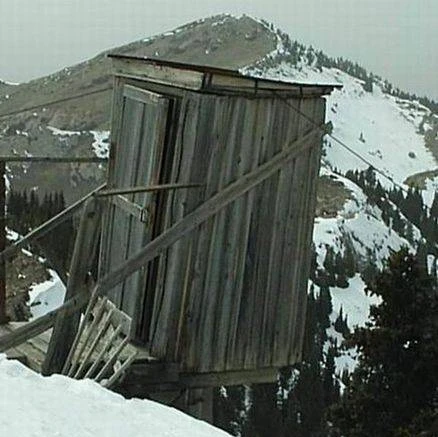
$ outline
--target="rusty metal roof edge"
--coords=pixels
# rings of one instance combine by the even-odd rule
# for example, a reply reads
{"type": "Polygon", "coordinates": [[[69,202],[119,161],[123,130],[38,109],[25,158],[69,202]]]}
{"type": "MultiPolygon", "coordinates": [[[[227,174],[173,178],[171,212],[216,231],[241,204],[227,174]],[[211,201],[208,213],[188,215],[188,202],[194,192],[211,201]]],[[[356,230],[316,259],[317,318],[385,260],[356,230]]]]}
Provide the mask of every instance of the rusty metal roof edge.
{"type": "Polygon", "coordinates": [[[280,85],[302,87],[306,87],[320,89],[342,89],[342,84],[317,83],[295,82],[284,81],[271,79],[267,79],[262,77],[244,75],[237,70],[233,70],[224,68],[205,65],[194,64],[147,57],[111,53],[107,55],[110,58],[132,60],[140,61],[154,65],[194,71],[202,73],[216,74],[243,79],[247,79],[259,82],[262,81],[268,83],[280,85]]]}

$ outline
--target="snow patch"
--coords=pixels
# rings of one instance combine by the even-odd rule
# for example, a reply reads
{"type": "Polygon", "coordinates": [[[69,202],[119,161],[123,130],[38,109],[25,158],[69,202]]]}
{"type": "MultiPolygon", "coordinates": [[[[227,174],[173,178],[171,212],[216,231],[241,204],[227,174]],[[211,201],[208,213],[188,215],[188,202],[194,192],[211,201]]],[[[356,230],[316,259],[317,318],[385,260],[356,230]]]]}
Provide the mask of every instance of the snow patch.
{"type": "MultiPolygon", "coordinates": [[[[314,224],[313,239],[317,254],[317,261],[319,266],[323,265],[327,246],[333,247],[335,253],[344,251],[344,242],[347,237],[352,244],[354,250],[361,260],[366,261],[370,254],[374,254],[378,268],[383,268],[383,260],[389,257],[392,251],[396,251],[404,247],[413,249],[410,243],[391,229],[384,223],[380,209],[369,204],[366,196],[360,188],[347,178],[328,172],[326,168],[321,172],[343,183],[350,193],[351,197],[346,203],[336,217],[332,218],[317,217],[314,224]]],[[[421,236],[419,230],[413,226],[414,240],[420,240],[421,236]]]]}
{"type": "Polygon", "coordinates": [[[90,131],[94,138],[92,145],[93,150],[96,156],[100,158],[109,158],[109,141],[110,131],[90,131]]]}
{"type": "Polygon", "coordinates": [[[32,317],[29,319],[32,320],[38,318],[59,307],[63,304],[66,290],[65,286],[55,271],[49,269],[50,279],[39,284],[33,285],[29,291],[30,300],[29,301],[30,309],[32,317]]]}
{"type": "Polygon", "coordinates": [[[341,306],[343,309],[343,313],[348,316],[348,325],[350,328],[359,327],[363,327],[369,319],[369,314],[370,306],[380,304],[380,299],[374,295],[369,295],[365,293],[366,285],[360,275],[356,274],[354,277],[349,279],[349,287],[345,289],[336,287],[330,287],[330,293],[332,298],[333,312],[330,319],[336,320],[340,312],[341,306]]]}
{"type": "Polygon", "coordinates": [[[17,86],[21,84],[17,82],[6,81],[8,80],[6,80],[0,79],[0,84],[3,84],[11,86],[17,86]]]}
{"type": "Polygon", "coordinates": [[[114,437],[133,437],[142,436],[165,437],[229,437],[229,434],[206,423],[195,419],[175,409],[147,400],[132,399],[128,400],[117,394],[103,388],[92,380],[74,380],[61,375],[42,377],[15,360],[7,360],[4,355],[0,355],[0,385],[2,392],[0,399],[0,427],[3,435],[11,437],[25,436],[64,437],[93,437],[97,436],[114,437]]]}
{"type": "Polygon", "coordinates": [[[59,129],[55,127],[49,126],[47,126],[47,130],[48,128],[53,134],[54,135],[64,136],[64,137],[68,136],[81,135],[81,132],[79,131],[71,131],[59,129]]]}

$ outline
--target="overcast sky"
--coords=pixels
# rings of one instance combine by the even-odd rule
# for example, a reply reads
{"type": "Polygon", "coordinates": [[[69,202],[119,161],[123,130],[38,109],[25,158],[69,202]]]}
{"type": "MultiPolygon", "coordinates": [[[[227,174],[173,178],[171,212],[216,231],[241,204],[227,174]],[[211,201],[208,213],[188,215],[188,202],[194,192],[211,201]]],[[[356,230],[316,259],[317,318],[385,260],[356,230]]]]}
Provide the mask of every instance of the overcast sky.
{"type": "Polygon", "coordinates": [[[401,88],[438,99],[438,0],[432,0],[189,0],[0,0],[0,78],[12,81],[23,81],[46,74],[88,58],[105,49],[168,30],[186,22],[205,16],[225,12],[236,14],[245,13],[271,21],[295,39],[323,50],[331,56],[343,56],[359,62],[368,69],[387,78],[401,88]]]}

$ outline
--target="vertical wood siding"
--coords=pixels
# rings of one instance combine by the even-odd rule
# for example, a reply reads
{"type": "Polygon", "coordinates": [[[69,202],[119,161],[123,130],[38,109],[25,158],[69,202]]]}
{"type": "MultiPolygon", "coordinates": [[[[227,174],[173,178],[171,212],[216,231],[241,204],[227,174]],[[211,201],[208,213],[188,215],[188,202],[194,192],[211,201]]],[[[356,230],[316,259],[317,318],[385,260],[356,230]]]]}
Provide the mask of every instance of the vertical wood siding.
{"type": "MultiPolygon", "coordinates": [[[[120,116],[122,121],[116,132],[113,131],[114,140],[113,145],[116,149],[114,164],[114,168],[110,171],[108,184],[112,187],[126,187],[157,184],[161,167],[168,107],[168,101],[150,93],[133,93],[131,89],[122,85],[123,98],[120,116]]],[[[136,193],[124,196],[129,200],[145,209],[147,213],[145,223],[113,204],[108,207],[108,221],[103,235],[105,255],[105,264],[102,268],[102,274],[116,267],[139,251],[152,237],[152,232],[156,210],[155,193],[136,193]]],[[[119,285],[109,292],[108,296],[118,307],[136,320],[138,316],[138,305],[145,298],[144,291],[147,275],[147,266],[132,275],[119,285]]]]}
{"type": "MultiPolygon", "coordinates": [[[[131,315],[144,311],[135,290],[152,297],[146,304],[152,307],[150,318],[141,322],[150,324],[146,341],[153,355],[166,360],[180,362],[184,370],[202,372],[279,367],[294,363],[300,358],[303,336],[317,174],[319,170],[321,135],[315,135],[314,144],[265,181],[238,199],[173,245],[160,256],[158,274],[152,290],[142,290],[142,276],[138,273],[112,294],[112,299],[131,315]]],[[[185,189],[167,193],[160,202],[160,228],[165,230],[232,182],[266,162],[289,144],[315,127],[278,98],[250,98],[235,96],[218,96],[187,92],[178,101],[178,119],[173,120],[176,134],[166,165],[171,169],[168,182],[194,182],[206,184],[200,189],[185,189]]],[[[114,180],[118,187],[154,181],[163,164],[157,156],[149,151],[150,142],[144,140],[161,131],[156,127],[157,118],[141,103],[126,101],[119,141],[130,149],[117,156],[114,171],[114,180]]],[[[110,267],[115,266],[151,238],[149,231],[133,217],[123,218],[126,213],[114,210],[108,225],[110,244],[106,244],[110,267]],[[119,222],[128,223],[127,229],[120,229],[119,222]]],[[[325,108],[323,98],[289,99],[288,103],[320,124],[324,122],[325,108]]],[[[132,199],[137,203],[151,205],[152,195],[137,195],[132,199]]]]}

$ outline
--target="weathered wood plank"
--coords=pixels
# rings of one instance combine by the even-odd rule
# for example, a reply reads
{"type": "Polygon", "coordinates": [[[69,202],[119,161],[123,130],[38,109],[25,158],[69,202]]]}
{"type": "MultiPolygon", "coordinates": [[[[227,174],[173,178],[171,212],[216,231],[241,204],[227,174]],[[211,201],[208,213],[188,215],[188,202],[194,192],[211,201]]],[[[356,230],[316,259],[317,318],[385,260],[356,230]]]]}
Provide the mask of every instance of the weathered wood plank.
{"type": "Polygon", "coordinates": [[[157,83],[178,86],[182,86],[190,89],[197,90],[202,88],[203,74],[199,72],[185,72],[178,69],[176,73],[174,69],[165,66],[158,68],[151,64],[146,64],[140,60],[132,59],[127,60],[127,59],[122,60],[113,58],[113,70],[116,75],[125,76],[142,80],[146,80],[157,83]]]}
{"type": "MultiPolygon", "coordinates": [[[[255,200],[259,189],[255,188],[247,193],[240,199],[242,211],[243,211],[241,225],[238,235],[230,236],[235,238],[238,250],[236,258],[234,288],[231,292],[232,300],[226,362],[226,369],[243,368],[244,358],[244,339],[248,336],[248,332],[245,328],[248,312],[248,295],[253,292],[246,287],[245,279],[251,267],[249,251],[250,247],[252,217],[257,207],[255,200]]],[[[259,156],[262,146],[265,128],[264,119],[264,112],[258,99],[250,102],[252,114],[248,118],[243,135],[247,136],[250,147],[242,148],[242,170],[244,174],[255,170],[259,164],[259,156]],[[246,130],[252,130],[252,134],[246,130]]]]}
{"type": "MultiPolygon", "coordinates": [[[[227,215],[225,232],[222,237],[224,241],[223,245],[224,249],[220,267],[220,280],[217,286],[220,290],[218,307],[215,316],[213,345],[215,345],[213,359],[214,366],[210,366],[209,370],[222,370],[227,368],[228,360],[233,347],[231,337],[235,337],[240,300],[239,275],[243,275],[243,271],[238,269],[245,256],[247,243],[247,232],[249,217],[246,213],[247,203],[247,195],[244,195],[227,207],[223,212],[227,215]]],[[[229,135],[228,142],[234,143],[234,154],[229,153],[232,158],[228,169],[227,183],[237,180],[252,169],[253,156],[256,151],[253,145],[254,126],[256,122],[257,100],[242,100],[242,107],[237,106],[233,112],[235,121],[229,135]]]]}
{"type": "Polygon", "coordinates": [[[123,382],[123,386],[117,388],[132,396],[139,396],[156,391],[177,391],[186,388],[195,388],[227,386],[256,383],[271,383],[276,381],[278,373],[278,368],[265,368],[246,370],[219,372],[194,373],[190,372],[179,372],[177,367],[168,364],[157,362],[146,363],[142,364],[134,362],[129,369],[123,382]]]}
{"type": "Polygon", "coordinates": [[[82,292],[66,302],[60,307],[18,328],[9,334],[4,336],[0,337],[0,352],[3,352],[8,349],[13,348],[42,333],[53,326],[58,315],[66,315],[73,314],[85,306],[90,295],[86,292],[82,292]]]}
{"type": "MultiPolygon", "coordinates": [[[[98,199],[90,198],[85,204],[75,244],[70,267],[70,274],[66,291],[65,300],[68,301],[82,291],[86,290],[87,276],[93,264],[100,236],[100,222],[102,205],[98,199]]],[[[57,317],[42,371],[43,374],[60,373],[74,340],[78,326],[80,317],[80,312],[71,315],[61,314],[57,317]]]]}
{"type": "Polygon", "coordinates": [[[122,188],[105,189],[100,191],[95,195],[98,197],[103,197],[120,195],[127,194],[162,191],[175,190],[190,188],[197,188],[202,187],[202,184],[196,183],[188,183],[184,184],[180,183],[170,183],[166,184],[152,185],[141,186],[137,186],[122,188]]]}
{"type": "Polygon", "coordinates": [[[110,201],[113,205],[136,218],[139,221],[144,223],[151,219],[147,209],[129,200],[125,196],[119,195],[115,195],[117,196],[112,197],[110,201]]]}
{"type": "MultiPolygon", "coordinates": [[[[283,185],[280,215],[282,222],[282,227],[275,252],[275,266],[271,278],[273,282],[270,287],[271,303],[266,315],[267,320],[277,320],[267,331],[265,340],[270,346],[269,354],[264,355],[261,365],[281,366],[289,363],[286,359],[290,346],[288,336],[286,319],[291,307],[295,305],[294,299],[295,279],[291,273],[294,268],[294,263],[299,263],[300,258],[295,258],[291,255],[298,252],[294,242],[288,240],[288,236],[296,237],[299,233],[298,222],[298,214],[300,206],[298,200],[303,196],[302,189],[302,184],[308,170],[301,157],[307,152],[305,151],[292,161],[289,166],[284,168],[282,176],[283,185]],[[283,341],[279,343],[275,341],[279,336],[283,341]]],[[[285,126],[285,133],[290,137],[298,137],[303,133],[300,129],[301,124],[296,112],[290,109],[289,116],[294,120],[289,125],[289,129],[285,126]]],[[[302,100],[295,100],[291,104],[299,108],[302,100]]]]}
{"type": "MultiPolygon", "coordinates": [[[[173,359],[177,353],[178,345],[172,341],[176,336],[181,338],[180,334],[175,334],[179,321],[175,320],[175,314],[180,314],[183,310],[180,303],[181,295],[181,271],[187,268],[185,264],[190,261],[185,254],[187,250],[187,238],[183,238],[170,246],[165,257],[160,264],[157,292],[154,303],[154,308],[151,320],[151,330],[147,339],[151,344],[151,350],[154,355],[161,357],[165,356],[169,359],[173,359]]],[[[194,157],[196,132],[198,124],[200,96],[185,96],[181,102],[180,114],[184,114],[178,121],[170,180],[175,182],[179,180],[190,181],[190,172],[194,157]]],[[[165,222],[163,226],[163,231],[167,229],[177,221],[182,219],[187,210],[187,198],[190,192],[182,191],[170,193],[166,203],[165,222]]]]}
{"type": "MultiPolygon", "coordinates": [[[[130,167],[132,163],[135,144],[135,138],[139,138],[141,126],[141,116],[143,112],[143,104],[128,98],[124,96],[124,83],[119,80],[115,93],[120,110],[116,110],[113,119],[113,132],[110,160],[110,166],[108,174],[108,188],[113,189],[119,187],[125,187],[129,185],[132,171],[130,167]],[[136,135],[133,131],[133,127],[137,129],[136,135]]],[[[126,234],[128,230],[128,225],[123,222],[128,219],[123,211],[110,203],[106,215],[107,220],[103,229],[103,239],[104,245],[101,254],[101,260],[100,275],[105,274],[111,270],[113,266],[123,262],[126,252],[126,234]],[[121,227],[120,223],[124,223],[121,227]]],[[[123,283],[109,291],[108,295],[117,306],[121,308],[123,301],[123,283]]]]}
{"type": "MultiPolygon", "coordinates": [[[[201,161],[192,163],[191,178],[197,177],[205,179],[206,186],[203,195],[203,199],[208,199],[218,191],[220,180],[220,163],[224,157],[224,138],[226,134],[222,128],[223,120],[226,115],[229,102],[223,99],[218,99],[211,96],[203,96],[201,100],[200,113],[195,153],[201,157],[201,161]]],[[[208,272],[207,268],[208,260],[207,254],[210,249],[212,235],[217,219],[213,217],[194,231],[193,254],[193,269],[188,306],[188,316],[184,326],[183,338],[185,343],[185,349],[183,353],[186,365],[196,369],[199,365],[199,349],[203,339],[203,312],[209,295],[205,293],[208,272]]],[[[187,212],[193,211],[202,199],[192,197],[187,212]]]]}
{"type": "MultiPolygon", "coordinates": [[[[163,97],[156,101],[145,103],[145,110],[143,118],[143,135],[137,151],[137,160],[131,185],[135,186],[144,183],[155,185],[160,183],[167,137],[166,136],[166,128],[168,120],[170,100],[163,97]]],[[[156,265],[151,263],[147,267],[128,278],[125,285],[126,290],[130,290],[129,303],[129,313],[133,318],[134,330],[139,334],[138,324],[142,324],[145,329],[149,329],[155,291],[155,285],[148,282],[156,273],[156,265]],[[140,297],[142,301],[143,314],[141,318],[136,308],[140,297]]],[[[132,195],[133,202],[140,204],[148,213],[148,219],[145,226],[134,219],[131,222],[131,235],[129,236],[128,249],[129,255],[135,253],[153,238],[156,232],[158,208],[158,192],[139,192],[132,195]]]]}
{"type": "MultiPolygon", "coordinates": [[[[114,76],[113,83],[113,92],[111,112],[111,129],[110,142],[109,157],[107,175],[107,184],[108,188],[114,187],[115,183],[112,176],[115,170],[115,158],[120,148],[120,140],[122,117],[125,101],[123,94],[123,84],[120,78],[114,76]]],[[[114,211],[114,207],[108,202],[104,208],[102,216],[102,228],[103,230],[100,248],[98,271],[100,277],[107,273],[109,266],[109,249],[111,242],[109,237],[112,233],[113,225],[112,219],[114,211]]]]}
{"type": "MultiPolygon", "coordinates": [[[[294,322],[296,329],[293,339],[293,348],[295,355],[291,358],[298,362],[301,358],[304,333],[307,298],[307,290],[309,271],[310,273],[312,235],[314,215],[316,204],[316,184],[309,182],[308,201],[304,219],[303,218],[306,229],[303,238],[303,250],[307,252],[307,256],[304,260],[303,267],[300,272],[301,276],[299,280],[301,290],[306,290],[306,293],[302,292],[298,297],[298,307],[302,309],[297,315],[294,322]]],[[[315,180],[318,176],[321,162],[321,145],[311,151],[309,158],[310,162],[309,181],[315,180]]],[[[326,103],[324,99],[318,99],[314,101],[315,106],[313,116],[316,121],[323,121],[325,118],[325,107],[326,103]]]]}
{"type": "MultiPolygon", "coordinates": [[[[267,282],[263,311],[262,328],[259,346],[260,354],[257,360],[257,365],[263,367],[272,365],[272,358],[281,356],[283,350],[287,350],[287,343],[283,344],[280,348],[276,348],[273,342],[274,331],[285,329],[282,325],[282,314],[287,310],[287,306],[292,304],[289,291],[289,301],[283,302],[280,312],[276,313],[278,300],[285,291],[281,289],[281,277],[282,255],[286,230],[289,221],[293,219],[289,214],[289,208],[296,209],[297,205],[290,201],[290,194],[299,192],[298,186],[294,184],[293,174],[295,173],[297,157],[281,169],[278,176],[278,184],[272,194],[275,198],[275,205],[272,211],[272,219],[269,223],[272,227],[272,236],[269,248],[267,282]]],[[[273,134],[278,144],[283,144],[286,138],[294,139],[298,138],[298,125],[297,114],[289,108],[285,109],[277,103],[275,114],[277,135],[273,134]]],[[[285,286],[290,290],[293,284],[285,286]]]]}
{"type": "MultiPolygon", "coordinates": [[[[288,322],[290,313],[296,310],[296,296],[298,289],[296,282],[297,278],[297,269],[301,268],[301,258],[306,255],[300,253],[299,243],[300,235],[300,211],[302,200],[305,196],[304,187],[308,172],[305,156],[306,151],[295,158],[293,170],[289,184],[295,188],[286,195],[286,220],[283,235],[283,243],[279,248],[279,257],[278,261],[279,269],[277,273],[278,282],[277,284],[278,294],[271,316],[278,320],[278,328],[272,332],[269,340],[273,350],[270,360],[271,365],[276,366],[283,362],[287,362],[287,358],[292,345],[288,322]]],[[[303,121],[301,116],[297,116],[295,124],[298,137],[305,131],[306,125],[303,121]]],[[[303,109],[304,102],[303,98],[295,103],[299,110],[303,109]]]]}
{"type": "MultiPolygon", "coordinates": [[[[263,317],[265,302],[267,298],[267,285],[269,264],[268,260],[273,231],[272,222],[279,176],[279,171],[275,171],[258,187],[257,200],[258,207],[252,219],[253,235],[254,239],[252,243],[253,272],[251,276],[251,281],[248,286],[252,295],[249,308],[250,314],[249,324],[246,328],[249,333],[244,355],[244,361],[243,365],[245,369],[250,369],[256,366],[259,352],[263,351],[270,346],[265,344],[260,348],[261,337],[263,333],[263,317]]],[[[277,138],[279,129],[276,125],[276,116],[277,102],[272,98],[266,108],[264,124],[266,129],[264,135],[264,139],[259,157],[259,164],[267,162],[289,142],[284,145],[277,138]]]]}
{"type": "MultiPolygon", "coordinates": [[[[126,100],[124,119],[122,130],[122,142],[123,152],[115,157],[120,166],[116,171],[117,187],[135,186],[135,181],[138,169],[140,155],[139,154],[144,137],[144,133],[148,131],[147,126],[144,126],[145,114],[150,114],[150,107],[145,103],[138,100],[134,100],[125,96],[126,100]]],[[[132,229],[138,221],[134,217],[126,215],[123,212],[116,209],[115,214],[115,220],[117,227],[112,231],[117,237],[118,242],[112,249],[112,268],[130,257],[130,246],[132,229]],[[119,252],[119,255],[115,255],[114,252],[119,252]]],[[[118,291],[120,294],[120,303],[119,308],[132,316],[134,304],[131,299],[136,290],[132,290],[127,281],[136,279],[140,272],[136,272],[133,278],[128,279],[122,283],[118,291]]],[[[133,196],[128,196],[129,200],[133,201],[133,196]]]]}
{"type": "MultiPolygon", "coordinates": [[[[221,277],[224,272],[224,262],[226,255],[226,236],[229,231],[230,214],[234,204],[225,207],[215,215],[207,256],[206,275],[204,289],[210,292],[204,294],[203,304],[200,309],[202,315],[201,322],[198,327],[200,341],[197,345],[197,354],[199,361],[197,367],[201,372],[209,369],[213,370],[221,364],[216,361],[218,341],[222,344],[222,340],[227,334],[226,329],[219,332],[218,320],[222,310],[223,300],[225,291],[222,285],[221,277]]],[[[222,190],[234,180],[233,169],[234,159],[239,147],[236,139],[239,135],[238,130],[243,123],[244,109],[244,101],[240,99],[230,99],[226,101],[227,107],[221,122],[225,136],[219,144],[222,154],[222,158],[211,162],[214,171],[218,176],[217,191],[222,190]]]]}

